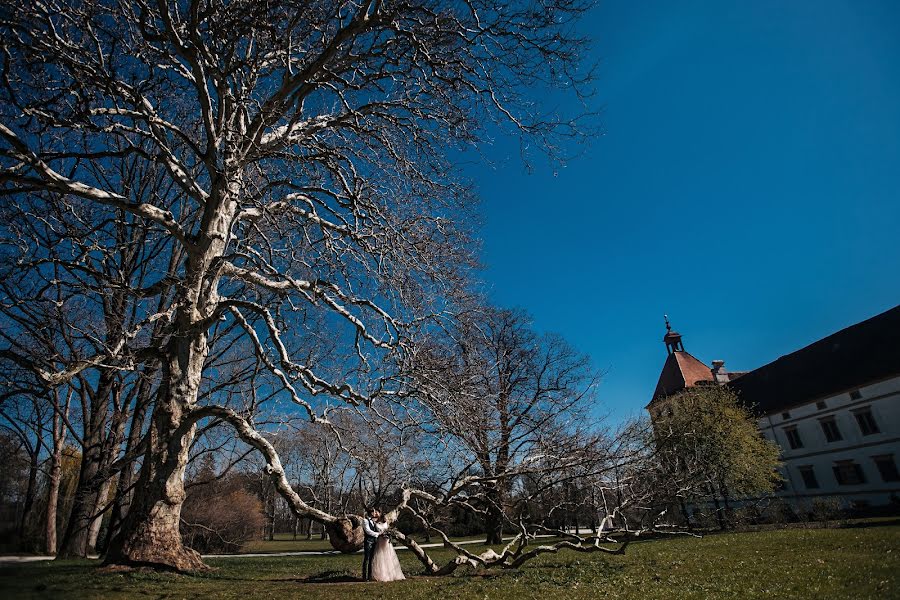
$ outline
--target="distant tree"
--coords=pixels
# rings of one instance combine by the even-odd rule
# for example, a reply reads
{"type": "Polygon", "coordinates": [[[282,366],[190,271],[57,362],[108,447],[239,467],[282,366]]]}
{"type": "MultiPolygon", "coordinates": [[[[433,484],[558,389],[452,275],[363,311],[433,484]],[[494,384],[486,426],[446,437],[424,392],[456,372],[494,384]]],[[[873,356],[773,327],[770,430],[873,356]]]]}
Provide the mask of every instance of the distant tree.
{"type": "Polygon", "coordinates": [[[500,544],[504,529],[515,530],[518,509],[512,495],[517,478],[539,474],[543,483],[550,470],[565,480],[575,479],[585,459],[593,462],[592,445],[598,442],[590,435],[583,435],[594,423],[590,416],[598,375],[587,358],[558,336],[538,334],[531,328],[529,316],[521,311],[480,306],[461,318],[459,327],[442,349],[436,349],[419,367],[428,427],[436,432],[440,451],[458,470],[451,479],[466,475],[477,477],[478,489],[468,489],[469,503],[476,509],[485,525],[487,544],[500,544]],[[554,464],[552,456],[567,457],[568,462],[554,464]]]}
{"type": "Polygon", "coordinates": [[[22,510],[25,504],[26,492],[29,480],[29,455],[20,437],[8,431],[0,429],[0,452],[4,458],[0,463],[0,547],[10,547],[19,536],[22,510]]]}
{"type": "Polygon", "coordinates": [[[30,395],[9,395],[0,402],[0,431],[9,433],[16,441],[15,451],[9,454],[12,463],[16,464],[19,456],[27,456],[27,481],[21,503],[21,510],[17,510],[17,522],[16,533],[20,542],[25,538],[26,526],[36,499],[37,493],[40,458],[45,445],[43,433],[47,424],[48,412],[43,405],[30,395]]]}
{"type": "Polygon", "coordinates": [[[709,499],[715,507],[720,526],[725,529],[726,523],[720,502],[724,502],[724,509],[729,509],[730,499],[772,493],[782,479],[778,471],[780,451],[778,445],[764,438],[757,427],[756,419],[751,410],[744,406],[733,391],[719,386],[691,388],[666,399],[655,411],[653,429],[658,452],[657,456],[665,483],[684,510],[686,502],[709,499]]]}

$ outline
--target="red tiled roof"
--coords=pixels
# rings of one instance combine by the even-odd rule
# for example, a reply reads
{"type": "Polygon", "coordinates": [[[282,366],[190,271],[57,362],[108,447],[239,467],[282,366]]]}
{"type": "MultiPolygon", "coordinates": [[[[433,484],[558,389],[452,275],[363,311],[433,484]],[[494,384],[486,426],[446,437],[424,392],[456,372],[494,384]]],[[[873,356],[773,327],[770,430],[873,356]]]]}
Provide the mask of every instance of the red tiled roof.
{"type": "Polygon", "coordinates": [[[650,404],[663,397],[671,395],[686,388],[696,385],[698,381],[714,381],[710,368],[687,352],[683,351],[676,351],[669,354],[664,365],[650,404]]]}

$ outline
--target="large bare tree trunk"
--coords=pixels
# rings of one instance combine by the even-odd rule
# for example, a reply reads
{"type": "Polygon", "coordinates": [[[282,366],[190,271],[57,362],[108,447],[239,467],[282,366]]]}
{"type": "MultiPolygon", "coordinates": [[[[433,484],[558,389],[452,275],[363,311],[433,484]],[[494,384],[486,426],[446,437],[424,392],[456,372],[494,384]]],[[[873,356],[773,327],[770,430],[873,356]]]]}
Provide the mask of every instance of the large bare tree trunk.
{"type": "Polygon", "coordinates": [[[193,428],[180,442],[178,450],[171,452],[165,446],[168,439],[160,439],[159,430],[172,431],[163,422],[165,415],[153,422],[155,442],[146,457],[138,483],[140,491],[135,497],[119,532],[112,540],[106,556],[106,564],[148,565],[184,571],[203,569],[204,565],[198,553],[183,546],[179,529],[181,508],[185,496],[183,479],[190,439],[193,435],[193,428]]]}
{"type": "Polygon", "coordinates": [[[106,564],[145,565],[183,571],[207,569],[197,552],[183,545],[179,529],[182,504],[185,498],[184,475],[189,456],[189,449],[195,433],[195,424],[184,427],[185,417],[196,401],[207,350],[207,336],[203,331],[174,335],[167,350],[168,356],[163,365],[162,380],[151,420],[148,441],[134,499],[118,533],[112,539],[106,555],[106,564]]]}
{"type": "MultiPolygon", "coordinates": [[[[161,359],[161,380],[151,419],[146,449],[134,499],[118,533],[112,539],[106,555],[106,564],[146,565],[183,571],[207,569],[198,552],[184,546],[180,533],[180,514],[185,497],[184,474],[196,428],[196,421],[189,419],[189,413],[196,406],[208,349],[207,319],[218,301],[217,289],[218,275],[210,272],[211,266],[224,252],[236,205],[233,200],[222,199],[219,203],[208,202],[203,220],[203,232],[186,263],[187,273],[173,302],[179,308],[174,317],[174,329],[161,359]]],[[[232,180],[228,189],[237,190],[239,185],[232,180]]]]}

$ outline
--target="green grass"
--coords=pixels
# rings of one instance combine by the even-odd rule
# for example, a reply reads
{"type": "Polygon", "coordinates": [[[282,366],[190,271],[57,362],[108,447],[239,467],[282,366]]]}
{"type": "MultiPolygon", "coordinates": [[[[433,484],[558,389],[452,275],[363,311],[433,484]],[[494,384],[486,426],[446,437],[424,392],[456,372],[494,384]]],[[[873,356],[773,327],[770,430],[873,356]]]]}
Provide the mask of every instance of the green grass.
{"type": "MultiPolygon", "coordinates": [[[[334,555],[302,557],[231,558],[208,561],[217,569],[204,575],[188,576],[147,572],[109,573],[99,571],[93,562],[34,563],[0,568],[0,598],[193,598],[314,598],[318,600],[354,599],[473,598],[510,599],[605,599],[829,598],[900,598],[900,525],[840,529],[789,530],[713,535],[701,539],[678,537],[632,544],[624,556],[568,553],[541,557],[516,572],[463,572],[448,578],[415,576],[420,566],[408,552],[399,553],[406,573],[414,575],[404,582],[363,584],[350,580],[359,573],[359,556],[334,555]]],[[[442,550],[435,553],[444,559],[450,555],[442,550]]]]}

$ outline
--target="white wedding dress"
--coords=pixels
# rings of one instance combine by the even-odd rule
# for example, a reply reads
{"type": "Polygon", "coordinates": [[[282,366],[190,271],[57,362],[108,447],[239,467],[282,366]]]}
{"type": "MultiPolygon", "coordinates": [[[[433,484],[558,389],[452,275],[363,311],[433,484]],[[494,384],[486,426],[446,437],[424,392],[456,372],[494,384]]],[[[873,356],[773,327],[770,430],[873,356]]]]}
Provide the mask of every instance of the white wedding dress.
{"type": "MultiPolygon", "coordinates": [[[[384,582],[401,580],[405,579],[397,554],[390,540],[385,536],[380,536],[377,542],[372,564],[372,576],[374,580],[384,582]]],[[[388,529],[388,524],[379,522],[375,524],[378,531],[383,532],[388,529]]]]}

